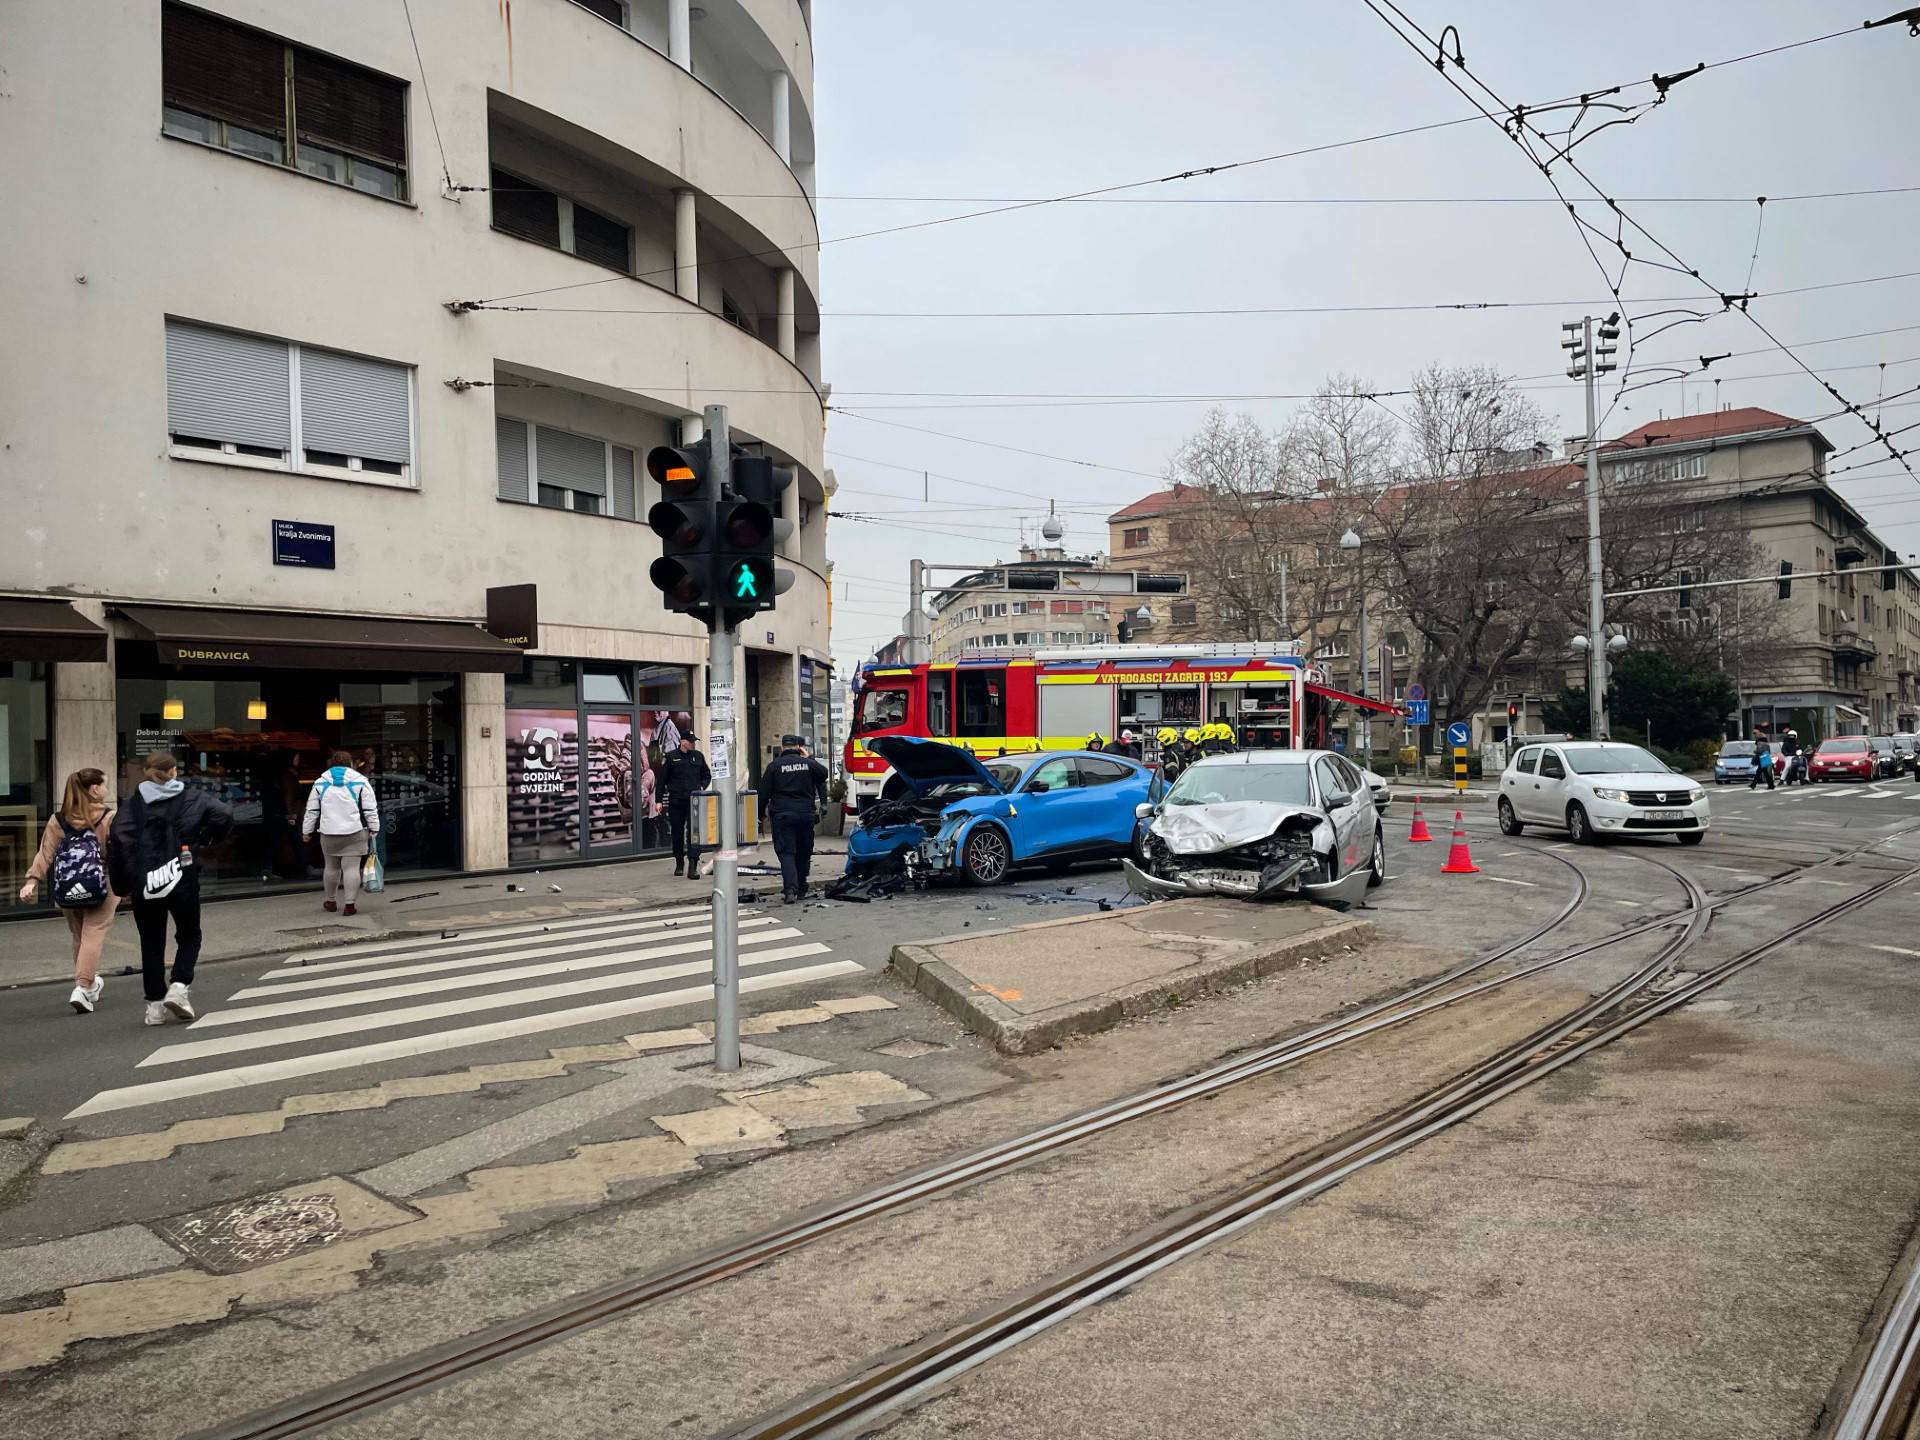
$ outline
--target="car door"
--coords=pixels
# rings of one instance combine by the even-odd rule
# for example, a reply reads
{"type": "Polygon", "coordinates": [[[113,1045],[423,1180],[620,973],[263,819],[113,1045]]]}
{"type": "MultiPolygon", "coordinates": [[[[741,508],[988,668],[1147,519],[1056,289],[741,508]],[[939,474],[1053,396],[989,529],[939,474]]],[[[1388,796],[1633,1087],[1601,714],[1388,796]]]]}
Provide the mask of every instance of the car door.
{"type": "Polygon", "coordinates": [[[1371,817],[1372,806],[1364,803],[1365,796],[1355,795],[1331,757],[1322,756],[1314,762],[1314,770],[1318,804],[1327,812],[1335,833],[1336,854],[1335,861],[1337,876],[1343,876],[1360,863],[1363,855],[1358,843],[1359,823],[1362,816],[1371,817]],[[1347,795],[1348,803],[1334,809],[1330,802],[1339,795],[1347,795]]]}
{"type": "Polygon", "coordinates": [[[1539,746],[1523,748],[1501,777],[1501,790],[1516,816],[1524,820],[1529,817],[1533,789],[1537,782],[1536,768],[1540,753],[1539,746]]]}
{"type": "Polygon", "coordinates": [[[1532,788],[1530,818],[1543,823],[1565,825],[1568,771],[1562,753],[1556,749],[1547,748],[1542,750],[1532,788]]]}
{"type": "Polygon", "coordinates": [[[1365,773],[1350,761],[1336,756],[1333,763],[1341,783],[1349,786],[1354,800],[1351,833],[1348,838],[1352,848],[1352,865],[1364,866],[1370,862],[1373,836],[1380,823],[1379,811],[1373,800],[1372,792],[1365,773]]]}
{"type": "Polygon", "coordinates": [[[1014,801],[1017,815],[1016,859],[1036,856],[1074,846],[1086,828],[1087,810],[1079,786],[1074,756],[1056,756],[1033,767],[1014,801]]]}
{"type": "Polygon", "coordinates": [[[1076,796],[1086,807],[1086,844],[1124,853],[1130,849],[1136,821],[1135,806],[1149,798],[1146,772],[1117,760],[1091,754],[1073,757],[1077,779],[1076,796]]]}

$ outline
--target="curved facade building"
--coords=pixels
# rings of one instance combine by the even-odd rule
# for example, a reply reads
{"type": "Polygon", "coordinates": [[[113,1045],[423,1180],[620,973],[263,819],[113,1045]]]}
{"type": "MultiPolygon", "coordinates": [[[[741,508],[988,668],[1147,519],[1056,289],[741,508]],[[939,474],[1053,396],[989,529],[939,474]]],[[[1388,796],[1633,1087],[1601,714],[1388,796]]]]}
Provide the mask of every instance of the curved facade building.
{"type": "Polygon", "coordinates": [[[646,449],[697,432],[703,406],[727,404],[734,439],[797,469],[783,502],[794,587],[741,635],[738,767],[754,767],[789,729],[825,729],[828,642],[812,82],[808,5],[792,0],[347,0],[98,0],[19,0],[0,9],[0,52],[8,56],[0,208],[0,485],[10,522],[0,537],[0,870],[8,902],[65,772],[91,763],[134,783],[138,754],[165,747],[234,805],[241,826],[208,871],[216,889],[298,881],[308,861],[289,813],[333,748],[365,761],[390,814],[387,863],[396,875],[647,854],[665,843],[653,769],[677,730],[705,733],[705,631],[663,610],[646,574],[660,544],[647,525],[646,449]]]}

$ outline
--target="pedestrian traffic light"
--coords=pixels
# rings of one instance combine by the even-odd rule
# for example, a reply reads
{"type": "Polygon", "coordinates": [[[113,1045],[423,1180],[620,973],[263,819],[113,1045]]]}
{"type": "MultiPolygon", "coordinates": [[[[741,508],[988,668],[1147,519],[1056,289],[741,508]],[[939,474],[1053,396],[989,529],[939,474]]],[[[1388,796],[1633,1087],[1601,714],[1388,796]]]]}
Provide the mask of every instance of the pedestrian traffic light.
{"type": "Polygon", "coordinates": [[[664,497],[648,510],[648,525],[662,539],[661,556],[650,565],[649,578],[663,594],[667,610],[711,620],[714,611],[717,526],[717,505],[713,497],[718,486],[709,486],[710,446],[706,441],[683,447],[657,446],[648,452],[646,467],[664,497]]]}
{"type": "Polygon", "coordinates": [[[793,482],[793,471],[762,456],[734,455],[718,507],[715,530],[719,538],[718,569],[723,626],[729,630],[757,612],[774,609],[777,596],[792,585],[794,576],[774,564],[778,545],[793,533],[792,523],[778,515],[779,493],[793,482]]]}
{"type": "Polygon", "coordinates": [[[1789,599],[1791,592],[1791,578],[1794,567],[1791,561],[1780,561],[1779,566],[1778,598],[1782,600],[1789,599]]]}

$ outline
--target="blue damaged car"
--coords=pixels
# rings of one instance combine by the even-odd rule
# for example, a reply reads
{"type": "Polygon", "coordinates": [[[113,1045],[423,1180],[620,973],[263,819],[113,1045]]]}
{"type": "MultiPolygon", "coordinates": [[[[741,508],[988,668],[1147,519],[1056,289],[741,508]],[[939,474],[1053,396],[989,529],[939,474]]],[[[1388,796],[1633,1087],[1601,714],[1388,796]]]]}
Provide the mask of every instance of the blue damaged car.
{"type": "Polygon", "coordinates": [[[1137,806],[1158,801],[1162,786],[1156,771],[1127,757],[1086,751],[1048,752],[981,760],[960,746],[918,737],[882,736],[867,743],[893,769],[878,801],[864,812],[859,829],[849,834],[847,872],[829,893],[878,891],[954,874],[975,885],[1000,884],[1015,867],[1038,864],[1061,870],[1074,861],[1129,855],[1134,842],[1137,806]]]}

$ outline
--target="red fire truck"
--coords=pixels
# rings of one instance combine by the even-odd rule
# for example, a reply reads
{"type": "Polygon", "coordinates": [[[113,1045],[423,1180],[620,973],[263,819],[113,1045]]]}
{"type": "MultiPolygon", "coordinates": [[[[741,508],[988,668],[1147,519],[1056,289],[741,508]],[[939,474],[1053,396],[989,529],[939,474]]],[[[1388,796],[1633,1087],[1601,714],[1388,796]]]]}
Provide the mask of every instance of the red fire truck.
{"type": "Polygon", "coordinates": [[[905,666],[865,666],[857,677],[850,736],[844,747],[848,811],[855,812],[878,794],[888,768],[864,743],[878,735],[919,735],[965,746],[980,756],[1082,748],[1094,732],[1109,741],[1125,728],[1137,732],[1149,762],[1157,752],[1153,737],[1163,727],[1184,728],[1223,720],[1232,726],[1242,749],[1326,744],[1329,722],[1342,705],[1397,716],[1399,707],[1332,689],[1318,669],[1303,662],[1293,644],[1218,644],[1126,645],[983,652],[958,660],[905,666]]]}

